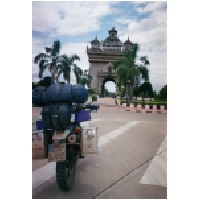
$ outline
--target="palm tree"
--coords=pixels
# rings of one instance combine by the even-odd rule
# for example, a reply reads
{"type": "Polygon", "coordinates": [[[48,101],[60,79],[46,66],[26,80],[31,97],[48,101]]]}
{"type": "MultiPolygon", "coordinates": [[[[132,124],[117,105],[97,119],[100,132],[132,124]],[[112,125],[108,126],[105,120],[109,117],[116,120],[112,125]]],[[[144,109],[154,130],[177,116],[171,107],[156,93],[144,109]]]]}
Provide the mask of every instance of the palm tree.
{"type": "Polygon", "coordinates": [[[90,86],[92,78],[88,73],[88,70],[85,70],[81,72],[81,75],[79,81],[80,79],[79,84],[83,85],[87,85],[88,88],[90,88],[90,86]]]}
{"type": "Polygon", "coordinates": [[[124,57],[123,59],[117,60],[115,61],[113,66],[116,71],[119,78],[119,85],[124,85],[127,93],[128,93],[130,100],[132,97],[133,89],[130,87],[133,87],[135,79],[134,81],[134,78],[139,75],[139,70],[136,64],[137,54],[139,48],[138,44],[133,44],[133,47],[129,49],[129,50],[125,52],[124,57]]]}
{"type": "MultiPolygon", "coordinates": [[[[57,83],[58,81],[59,75],[63,73],[64,80],[66,80],[68,84],[69,82],[70,84],[70,78],[71,68],[74,67],[74,69],[78,69],[78,68],[74,62],[76,60],[80,60],[80,57],[76,55],[69,57],[66,55],[59,56],[60,51],[61,47],[61,44],[59,40],[56,40],[52,46],[53,47],[45,47],[46,53],[39,53],[39,54],[35,56],[34,62],[37,63],[39,62],[39,78],[42,78],[43,74],[43,71],[47,68],[48,64],[48,61],[50,61],[51,71],[52,76],[51,79],[51,84],[55,84],[55,78],[57,83]],[[57,72],[57,77],[55,77],[55,75],[57,72]]],[[[76,71],[78,70],[75,70],[75,74],[78,81],[80,80],[79,76],[82,76],[76,71]]]]}
{"type": "Polygon", "coordinates": [[[137,55],[139,48],[138,44],[133,44],[133,47],[129,49],[129,50],[125,52],[124,57],[123,59],[118,60],[114,62],[114,68],[117,72],[117,73],[119,80],[119,85],[124,85],[126,93],[128,93],[129,99],[131,99],[133,94],[133,89],[138,87],[138,79],[141,73],[143,78],[145,78],[145,81],[149,81],[149,71],[146,66],[147,65],[151,64],[150,63],[146,56],[141,57],[140,60],[142,61],[142,65],[138,66],[136,63],[137,57],[137,55]]]}
{"type": "MultiPolygon", "coordinates": [[[[80,57],[76,55],[74,55],[70,57],[66,56],[68,55],[64,55],[62,56],[62,60],[61,64],[59,64],[57,68],[58,76],[63,73],[64,80],[68,82],[66,83],[70,83],[70,77],[71,69],[73,66],[75,71],[76,68],[78,68],[76,64],[73,62],[76,60],[80,60],[80,57]]],[[[74,71],[75,73],[76,79],[79,79],[78,74],[74,71]]]]}
{"type": "Polygon", "coordinates": [[[149,82],[149,71],[147,67],[147,65],[150,65],[149,59],[145,56],[142,56],[140,59],[142,63],[141,67],[140,65],[139,68],[142,75],[142,78],[146,79],[145,80],[145,82],[149,82]]]}
{"type": "Polygon", "coordinates": [[[55,75],[56,65],[59,55],[58,57],[61,48],[61,44],[59,40],[56,40],[52,46],[51,48],[45,47],[46,53],[39,53],[39,54],[35,56],[34,63],[36,63],[36,65],[39,61],[39,78],[42,78],[44,69],[46,69],[48,65],[48,61],[50,60],[51,62],[50,67],[51,65],[51,72],[52,76],[51,83],[54,84],[55,80],[55,75]]]}
{"type": "Polygon", "coordinates": [[[39,78],[42,78],[44,70],[47,68],[46,62],[47,64],[48,55],[45,53],[39,53],[39,54],[35,56],[34,61],[34,63],[38,64],[39,62],[39,78]]]}

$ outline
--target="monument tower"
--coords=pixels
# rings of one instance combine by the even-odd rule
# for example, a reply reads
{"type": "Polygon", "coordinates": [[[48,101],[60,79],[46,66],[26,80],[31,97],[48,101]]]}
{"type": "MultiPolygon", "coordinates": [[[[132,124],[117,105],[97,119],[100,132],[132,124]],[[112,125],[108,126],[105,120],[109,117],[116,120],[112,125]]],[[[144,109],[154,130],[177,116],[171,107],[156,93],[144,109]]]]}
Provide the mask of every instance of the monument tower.
{"type": "Polygon", "coordinates": [[[116,86],[116,91],[117,95],[119,93],[119,89],[118,82],[119,82],[116,71],[113,68],[113,62],[117,60],[118,59],[123,59],[124,53],[126,51],[131,47],[133,46],[133,44],[129,39],[124,42],[120,41],[118,37],[117,36],[117,32],[113,26],[112,29],[108,31],[108,37],[104,40],[100,42],[97,38],[97,37],[93,40],[91,42],[91,48],[87,48],[87,52],[89,64],[89,74],[92,78],[91,85],[90,83],[90,88],[92,89],[102,97],[104,97],[104,90],[105,84],[107,81],[111,81],[115,82],[116,86]]]}

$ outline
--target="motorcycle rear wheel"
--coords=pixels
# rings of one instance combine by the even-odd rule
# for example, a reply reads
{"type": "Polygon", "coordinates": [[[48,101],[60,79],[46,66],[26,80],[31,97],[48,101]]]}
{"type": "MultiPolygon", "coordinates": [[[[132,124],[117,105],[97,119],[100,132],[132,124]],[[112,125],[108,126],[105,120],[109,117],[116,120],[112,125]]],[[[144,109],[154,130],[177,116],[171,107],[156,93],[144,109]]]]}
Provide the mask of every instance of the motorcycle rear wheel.
{"type": "Polygon", "coordinates": [[[73,185],[75,178],[76,166],[76,162],[72,159],[69,160],[61,162],[57,162],[56,165],[56,177],[58,185],[59,188],[63,191],[69,191],[73,185]]]}

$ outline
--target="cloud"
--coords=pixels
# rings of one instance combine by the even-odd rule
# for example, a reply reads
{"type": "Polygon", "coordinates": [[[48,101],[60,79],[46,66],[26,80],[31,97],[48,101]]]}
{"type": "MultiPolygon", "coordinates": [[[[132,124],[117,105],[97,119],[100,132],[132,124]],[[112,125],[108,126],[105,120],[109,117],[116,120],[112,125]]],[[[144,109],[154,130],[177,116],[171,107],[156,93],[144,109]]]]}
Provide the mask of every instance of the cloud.
{"type": "Polygon", "coordinates": [[[110,6],[109,2],[102,1],[98,2],[87,2],[81,1],[83,2],[33,2],[33,30],[41,32],[48,32],[54,35],[70,35],[72,36],[99,30],[100,26],[100,19],[104,16],[112,13],[112,10],[110,6]]]}
{"type": "Polygon", "coordinates": [[[132,22],[133,20],[132,19],[128,19],[124,17],[122,18],[118,18],[116,21],[116,23],[123,24],[128,24],[132,22]]]}
{"type": "Polygon", "coordinates": [[[142,7],[138,5],[136,9],[136,10],[139,14],[151,12],[155,12],[157,10],[162,10],[166,8],[166,2],[160,1],[155,1],[153,2],[146,2],[144,7],[142,7]]]}
{"type": "MultiPolygon", "coordinates": [[[[81,41],[81,36],[84,35],[84,38],[91,38],[90,32],[99,31],[101,25],[104,29],[108,23],[114,23],[113,19],[114,19],[119,38],[124,42],[129,37],[132,42],[140,44],[140,49],[139,56],[148,56],[151,65],[149,66],[150,74],[150,79],[152,82],[155,89],[160,88],[166,84],[167,68],[167,60],[166,56],[167,50],[167,21],[166,2],[132,2],[132,9],[130,6],[130,11],[128,16],[123,10],[125,8],[119,6],[123,3],[121,2],[108,2],[102,1],[96,2],[90,1],[90,2],[83,1],[79,2],[33,2],[33,19],[32,27],[33,31],[37,31],[48,36],[42,39],[33,37],[33,48],[32,53],[33,57],[40,52],[44,52],[44,47],[52,45],[54,40],[53,36],[59,38],[63,35],[68,41],[67,43],[63,42],[62,45],[61,54],[65,53],[70,56],[70,55],[77,54],[81,60],[74,62],[83,69],[88,69],[89,65],[86,50],[87,45],[91,45],[81,41]],[[68,36],[73,36],[73,42],[69,42],[68,36]],[[132,11],[134,11],[134,16],[131,16],[132,11]],[[78,37],[80,42],[75,42],[78,37]]],[[[38,65],[33,64],[33,77],[38,77],[38,65]]],[[[108,30],[104,30],[106,33],[108,30]]]]}
{"type": "Polygon", "coordinates": [[[44,52],[45,43],[43,39],[38,38],[34,37],[32,37],[32,55],[33,57],[39,53],[40,52],[44,52]]]}
{"type": "Polygon", "coordinates": [[[150,79],[153,84],[155,89],[160,88],[166,84],[167,80],[167,60],[166,56],[167,52],[167,14],[165,9],[166,5],[165,2],[149,2],[151,3],[146,3],[144,7],[136,7],[137,12],[142,13],[150,13],[148,17],[135,20],[131,19],[124,18],[120,18],[116,21],[120,24],[127,24],[128,28],[126,32],[120,32],[119,38],[124,42],[129,36],[130,40],[136,43],[140,44],[140,50],[137,56],[144,56],[142,55],[148,56],[151,65],[149,67],[150,75],[150,79]]]}
{"type": "Polygon", "coordinates": [[[69,56],[71,56],[75,54],[79,56],[80,57],[80,61],[75,61],[76,64],[82,69],[88,69],[89,67],[88,57],[86,52],[87,50],[87,45],[89,44],[85,43],[67,43],[63,45],[60,53],[61,55],[66,53],[69,56]]]}
{"type": "MultiPolygon", "coordinates": [[[[35,64],[34,62],[34,58],[38,53],[45,52],[44,47],[49,46],[45,44],[47,44],[47,40],[38,38],[36,37],[32,37],[32,80],[33,82],[37,82],[41,79],[38,78],[39,73],[39,69],[38,64],[35,64]]],[[[44,74],[45,76],[45,73],[44,74]]]]}

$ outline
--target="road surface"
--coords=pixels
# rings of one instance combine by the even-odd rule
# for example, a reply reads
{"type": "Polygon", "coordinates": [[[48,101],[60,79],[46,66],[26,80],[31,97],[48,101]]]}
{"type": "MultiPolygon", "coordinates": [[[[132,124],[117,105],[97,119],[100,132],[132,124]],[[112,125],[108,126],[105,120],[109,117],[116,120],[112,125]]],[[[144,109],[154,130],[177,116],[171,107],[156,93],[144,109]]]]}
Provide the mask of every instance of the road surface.
{"type": "MultiPolygon", "coordinates": [[[[89,155],[79,161],[77,165],[75,182],[73,188],[68,192],[64,192],[59,189],[56,183],[55,176],[55,163],[48,163],[46,159],[37,161],[33,159],[33,170],[32,175],[33,179],[33,190],[32,195],[33,199],[89,199],[93,198],[106,199],[116,199],[120,198],[127,199],[139,199],[143,198],[150,199],[160,199],[167,198],[167,114],[145,113],[137,113],[133,111],[125,111],[125,107],[115,106],[115,99],[99,98],[100,110],[92,113],[92,119],[91,124],[99,127],[98,133],[99,139],[99,153],[96,155],[89,155]]],[[[37,110],[39,108],[32,108],[37,110]]]]}

